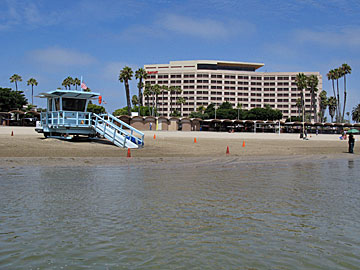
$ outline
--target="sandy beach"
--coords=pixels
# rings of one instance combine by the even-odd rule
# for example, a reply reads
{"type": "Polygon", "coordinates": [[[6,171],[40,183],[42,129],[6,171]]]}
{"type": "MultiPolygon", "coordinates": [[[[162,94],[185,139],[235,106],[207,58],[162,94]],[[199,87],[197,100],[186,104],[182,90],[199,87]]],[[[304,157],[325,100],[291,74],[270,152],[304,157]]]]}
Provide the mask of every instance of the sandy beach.
{"type": "Polygon", "coordinates": [[[306,141],[299,138],[299,134],[239,133],[194,132],[145,131],[145,148],[131,151],[131,158],[127,158],[127,149],[118,148],[105,139],[93,140],[68,141],[49,138],[45,139],[42,134],[36,133],[33,127],[0,127],[0,166],[65,166],[74,165],[78,166],[85,165],[117,165],[133,163],[158,163],[163,161],[191,163],[221,160],[227,159],[231,160],[259,162],[269,160],[299,160],[331,158],[359,158],[359,145],[355,143],[355,155],[347,154],[348,142],[339,140],[339,135],[312,135],[306,141]],[[230,153],[226,154],[227,146],[230,153]],[[14,136],[10,136],[13,131],[14,136]]]}

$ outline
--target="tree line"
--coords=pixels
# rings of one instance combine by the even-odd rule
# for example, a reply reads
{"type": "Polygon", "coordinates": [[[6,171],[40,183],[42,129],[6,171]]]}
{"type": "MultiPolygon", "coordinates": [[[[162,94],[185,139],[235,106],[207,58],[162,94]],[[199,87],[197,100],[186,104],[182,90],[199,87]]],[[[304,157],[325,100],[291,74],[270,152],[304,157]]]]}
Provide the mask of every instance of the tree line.
{"type": "MultiPolygon", "coordinates": [[[[173,109],[172,95],[175,95],[175,105],[180,105],[180,111],[182,111],[181,106],[186,103],[185,97],[179,97],[182,91],[182,89],[178,86],[170,86],[154,84],[154,85],[148,83],[144,85],[143,81],[148,78],[148,74],[143,68],[139,68],[135,73],[135,78],[139,80],[137,85],[138,89],[138,96],[134,95],[130,100],[130,92],[129,81],[132,80],[134,74],[131,68],[126,65],[120,72],[118,79],[121,83],[124,83],[126,94],[127,105],[126,109],[128,115],[131,115],[131,102],[135,107],[136,105],[139,115],[150,115],[154,116],[157,114],[158,108],[159,95],[162,95],[162,111],[164,111],[164,96],[167,91],[170,95],[170,116],[181,116],[179,111],[173,109]],[[144,97],[145,98],[147,109],[141,107],[145,107],[143,103],[144,97]],[[150,100],[152,105],[150,108],[150,100]]],[[[117,114],[119,114],[123,110],[118,110],[117,114]]]]}

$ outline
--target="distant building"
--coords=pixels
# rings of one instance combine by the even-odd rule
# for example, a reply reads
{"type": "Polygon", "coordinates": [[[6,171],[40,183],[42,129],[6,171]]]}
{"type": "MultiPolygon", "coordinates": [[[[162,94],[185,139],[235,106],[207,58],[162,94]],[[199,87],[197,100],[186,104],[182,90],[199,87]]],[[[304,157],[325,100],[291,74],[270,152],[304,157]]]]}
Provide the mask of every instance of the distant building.
{"type": "MultiPolygon", "coordinates": [[[[169,116],[171,107],[180,111],[181,106],[176,103],[176,98],[182,97],[187,101],[182,107],[182,115],[187,116],[192,112],[197,110],[199,106],[207,106],[212,103],[219,105],[226,101],[230,102],[234,109],[238,103],[242,104],[242,108],[246,110],[267,105],[275,109],[279,109],[283,114],[284,119],[293,116],[298,116],[298,109],[296,105],[297,99],[301,97],[300,92],[297,88],[295,81],[295,77],[300,72],[257,72],[256,70],[264,66],[262,63],[255,63],[224,61],[203,60],[195,60],[191,61],[172,61],[168,64],[163,64],[143,65],[148,75],[145,83],[173,86],[178,86],[182,89],[182,93],[178,95],[174,94],[170,98],[170,93],[166,92],[163,100],[162,94],[158,96],[158,112],[160,115],[169,116]]],[[[311,99],[310,90],[305,90],[305,111],[311,111],[311,99]]],[[[318,95],[322,90],[322,78],[319,72],[302,72],[306,75],[314,74],[319,78],[318,95]]],[[[144,102],[152,104],[151,97],[149,101],[144,96],[144,102]]],[[[319,111],[319,99],[316,97],[317,111],[319,111]]]]}

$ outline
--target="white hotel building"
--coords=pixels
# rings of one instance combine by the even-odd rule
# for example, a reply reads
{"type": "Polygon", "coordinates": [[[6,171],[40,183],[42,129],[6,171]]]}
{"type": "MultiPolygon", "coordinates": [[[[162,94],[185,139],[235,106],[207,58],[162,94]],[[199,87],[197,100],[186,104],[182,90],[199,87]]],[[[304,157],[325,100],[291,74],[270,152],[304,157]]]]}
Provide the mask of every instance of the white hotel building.
{"type": "MultiPolygon", "coordinates": [[[[178,97],[183,97],[187,101],[182,107],[182,116],[188,116],[191,112],[196,111],[199,106],[207,106],[213,102],[217,106],[226,101],[230,102],[234,109],[239,102],[244,110],[248,110],[258,107],[264,107],[268,105],[275,109],[279,109],[283,114],[283,119],[293,116],[298,116],[298,109],[296,105],[296,100],[301,96],[295,82],[295,77],[300,72],[260,72],[255,71],[265,65],[261,63],[255,63],[224,61],[203,60],[195,60],[191,61],[172,61],[168,64],[161,64],[145,65],[144,68],[148,75],[145,83],[173,86],[181,86],[182,92],[178,97]]],[[[170,93],[166,92],[162,101],[162,93],[158,98],[158,114],[166,116],[170,116],[170,93]]],[[[305,90],[305,103],[306,111],[310,111],[311,101],[310,90],[305,90]]],[[[314,74],[319,78],[318,95],[322,90],[322,78],[319,72],[302,72],[306,75],[314,74]]],[[[180,110],[180,105],[176,104],[176,95],[172,93],[172,106],[173,110],[180,110]]],[[[318,98],[316,100],[319,112],[319,103],[318,98]]]]}

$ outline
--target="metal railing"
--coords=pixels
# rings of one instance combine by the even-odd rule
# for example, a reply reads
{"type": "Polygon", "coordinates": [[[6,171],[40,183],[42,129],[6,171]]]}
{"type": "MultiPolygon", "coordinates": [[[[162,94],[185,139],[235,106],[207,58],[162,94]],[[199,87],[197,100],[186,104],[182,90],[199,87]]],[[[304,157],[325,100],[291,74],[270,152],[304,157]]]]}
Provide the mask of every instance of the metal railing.
{"type": "Polygon", "coordinates": [[[92,122],[92,113],[90,112],[84,112],[62,111],[54,111],[52,112],[42,112],[41,115],[41,120],[42,126],[53,127],[65,126],[66,127],[87,127],[91,126],[92,122]]]}
{"type": "Polygon", "coordinates": [[[95,119],[93,124],[95,129],[100,129],[102,134],[100,135],[106,135],[111,138],[107,138],[114,143],[118,140],[118,136],[122,136],[123,142],[120,142],[124,148],[126,146],[126,142],[128,141],[135,144],[139,147],[143,147],[144,143],[144,133],[138,130],[122,121],[118,119],[114,116],[110,114],[104,114],[98,115],[94,113],[93,115],[95,119]],[[127,128],[128,130],[123,129],[127,128]]]}

